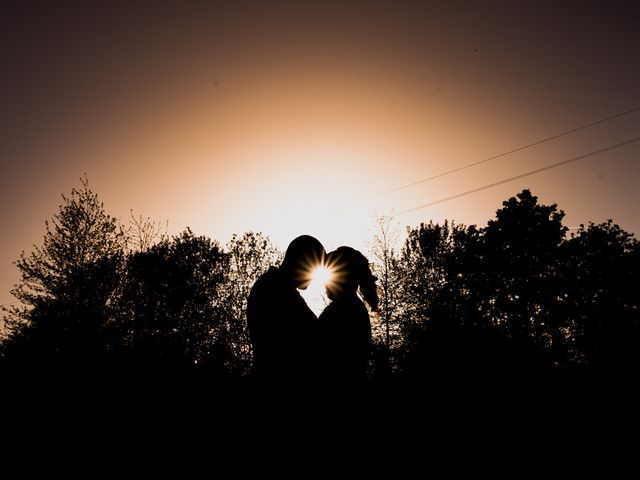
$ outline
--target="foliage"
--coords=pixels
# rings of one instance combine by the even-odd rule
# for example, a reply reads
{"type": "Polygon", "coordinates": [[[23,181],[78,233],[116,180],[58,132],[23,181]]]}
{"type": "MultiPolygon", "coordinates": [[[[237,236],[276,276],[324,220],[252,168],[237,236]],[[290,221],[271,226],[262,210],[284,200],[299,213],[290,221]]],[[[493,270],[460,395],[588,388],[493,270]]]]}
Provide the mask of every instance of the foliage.
{"type": "Polygon", "coordinates": [[[482,235],[480,274],[476,286],[481,294],[480,309],[486,323],[499,327],[513,341],[537,350],[547,363],[549,368],[554,365],[564,367],[569,360],[566,356],[567,349],[566,324],[558,313],[560,305],[563,272],[559,270],[562,244],[567,230],[562,224],[563,212],[558,210],[556,205],[540,205],[527,189],[503,203],[503,208],[496,213],[496,219],[489,222],[482,235]]]}
{"type": "Polygon", "coordinates": [[[188,365],[211,362],[229,362],[229,336],[220,303],[220,289],[224,281],[225,256],[218,244],[203,236],[196,236],[188,229],[179,235],[156,244],[143,251],[134,252],[128,255],[117,302],[117,314],[111,326],[120,342],[116,347],[120,353],[140,363],[168,365],[188,365]]]}
{"type": "Polygon", "coordinates": [[[100,344],[106,320],[110,314],[113,295],[117,286],[122,259],[124,244],[122,231],[116,219],[105,213],[103,205],[89,188],[88,180],[84,176],[81,180],[81,187],[72,189],[70,196],[62,195],[63,203],[51,222],[46,222],[46,231],[42,246],[36,246],[28,256],[23,252],[15,263],[21,274],[21,280],[11,293],[22,303],[9,309],[10,316],[7,320],[10,341],[26,344],[42,353],[57,354],[61,357],[94,354],[103,349],[100,344]]]}
{"type": "MultiPolygon", "coordinates": [[[[380,312],[372,317],[376,341],[374,368],[379,373],[394,374],[419,389],[456,381],[458,385],[510,385],[556,375],[592,378],[627,378],[640,372],[640,284],[638,279],[640,247],[636,239],[611,221],[583,226],[567,239],[563,212],[554,205],[542,205],[527,189],[506,201],[485,227],[430,222],[408,229],[405,242],[397,248],[398,232],[388,217],[379,218],[379,230],[373,239],[372,254],[380,291],[380,312]]],[[[0,365],[58,365],[146,367],[161,371],[202,372],[216,385],[229,381],[242,383],[252,361],[246,326],[246,300],[254,282],[269,266],[277,264],[283,256],[264,234],[250,232],[232,238],[224,248],[215,241],[187,230],[171,238],[153,220],[132,217],[132,226],[125,230],[108,214],[83,177],[80,188],[74,188],[47,225],[43,244],[16,261],[22,279],[12,292],[20,304],[8,309],[9,336],[0,347],[0,365]]]]}
{"type": "Polygon", "coordinates": [[[640,371],[640,355],[637,347],[640,341],[640,280],[638,276],[640,265],[640,245],[634,237],[609,220],[601,224],[581,225],[578,231],[563,246],[564,291],[562,316],[570,326],[571,335],[574,341],[574,355],[593,373],[604,376],[621,376],[640,371]]]}
{"type": "Polygon", "coordinates": [[[129,225],[126,231],[127,248],[130,252],[143,251],[149,250],[152,246],[158,243],[169,240],[167,232],[169,221],[165,222],[164,229],[158,221],[153,220],[149,217],[144,217],[141,215],[135,216],[131,209],[129,225]]]}
{"type": "Polygon", "coordinates": [[[411,229],[400,256],[403,304],[398,313],[403,339],[403,369],[410,375],[485,377],[489,375],[505,380],[538,378],[545,371],[546,375],[603,370],[609,374],[640,365],[634,344],[640,340],[638,310],[638,280],[633,276],[638,270],[638,245],[632,236],[611,222],[582,228],[570,239],[565,238],[567,229],[562,224],[563,213],[554,205],[541,205],[527,189],[507,201],[485,228],[430,224],[411,229]]]}
{"type": "Polygon", "coordinates": [[[377,279],[379,300],[380,299],[378,312],[372,312],[372,331],[374,343],[374,364],[377,369],[386,369],[390,372],[393,368],[396,350],[401,347],[397,318],[398,310],[401,305],[401,278],[403,273],[399,266],[396,249],[400,236],[398,226],[393,223],[393,215],[383,215],[377,218],[377,227],[370,250],[372,255],[373,265],[373,271],[377,279]]]}
{"type": "Polygon", "coordinates": [[[282,259],[282,254],[271,242],[269,238],[258,232],[247,232],[240,237],[235,234],[226,246],[226,278],[220,298],[225,311],[230,339],[230,346],[234,360],[233,369],[238,375],[243,375],[249,372],[251,361],[251,348],[248,334],[246,317],[247,301],[251,288],[258,276],[265,272],[270,266],[278,264],[282,259]]]}

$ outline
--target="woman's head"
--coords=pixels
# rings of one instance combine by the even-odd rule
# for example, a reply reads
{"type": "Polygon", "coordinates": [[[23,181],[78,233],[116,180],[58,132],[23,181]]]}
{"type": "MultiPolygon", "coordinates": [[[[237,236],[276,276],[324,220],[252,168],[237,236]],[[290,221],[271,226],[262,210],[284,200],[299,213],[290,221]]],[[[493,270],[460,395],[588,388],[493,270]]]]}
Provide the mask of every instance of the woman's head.
{"type": "Polygon", "coordinates": [[[327,263],[333,272],[333,279],[326,286],[327,294],[331,300],[335,300],[357,294],[358,288],[364,299],[368,303],[372,310],[376,310],[378,305],[378,299],[376,283],[376,277],[372,274],[367,258],[360,252],[350,247],[343,246],[331,252],[327,256],[327,263]]]}

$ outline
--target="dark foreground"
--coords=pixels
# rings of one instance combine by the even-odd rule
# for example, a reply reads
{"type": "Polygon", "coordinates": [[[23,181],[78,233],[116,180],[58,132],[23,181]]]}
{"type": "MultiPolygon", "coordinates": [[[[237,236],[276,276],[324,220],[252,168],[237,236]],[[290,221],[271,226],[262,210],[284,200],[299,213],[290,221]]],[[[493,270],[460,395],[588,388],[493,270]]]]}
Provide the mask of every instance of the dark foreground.
{"type": "Polygon", "coordinates": [[[249,463],[235,465],[242,469],[257,458],[270,458],[273,466],[293,459],[323,466],[342,455],[366,464],[383,466],[397,462],[441,462],[452,454],[460,459],[481,458],[488,462],[521,461],[525,465],[554,461],[571,462],[598,461],[613,452],[617,458],[612,467],[634,458],[638,444],[639,404],[634,380],[555,379],[533,384],[515,383],[496,385],[451,381],[419,386],[397,379],[370,384],[364,395],[353,402],[338,396],[311,396],[310,392],[260,395],[250,389],[232,385],[214,386],[201,377],[197,379],[169,373],[101,375],[99,379],[85,375],[23,375],[5,379],[2,397],[3,443],[14,448],[55,453],[61,461],[115,462],[130,459],[157,462],[188,458],[194,464],[211,462],[215,459],[246,458],[249,463]]]}

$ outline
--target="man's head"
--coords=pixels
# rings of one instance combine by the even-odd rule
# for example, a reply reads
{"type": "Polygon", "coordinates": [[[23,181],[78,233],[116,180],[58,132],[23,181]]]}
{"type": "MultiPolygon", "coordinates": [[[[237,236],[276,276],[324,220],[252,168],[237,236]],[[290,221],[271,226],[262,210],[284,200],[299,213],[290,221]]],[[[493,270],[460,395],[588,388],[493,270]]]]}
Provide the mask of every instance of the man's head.
{"type": "Polygon", "coordinates": [[[287,277],[290,282],[300,289],[306,289],[310,283],[313,270],[324,262],[326,253],[322,244],[314,237],[307,235],[303,235],[294,239],[289,245],[286,251],[284,259],[281,266],[281,270],[287,277]]]}

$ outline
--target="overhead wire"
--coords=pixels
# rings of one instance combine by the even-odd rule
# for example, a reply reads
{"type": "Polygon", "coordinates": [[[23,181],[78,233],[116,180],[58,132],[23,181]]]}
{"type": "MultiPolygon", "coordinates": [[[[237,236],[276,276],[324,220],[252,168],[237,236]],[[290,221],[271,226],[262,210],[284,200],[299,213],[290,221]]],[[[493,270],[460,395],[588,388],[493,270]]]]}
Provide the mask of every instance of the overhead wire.
{"type": "Polygon", "coordinates": [[[636,112],[640,111],[640,106],[632,109],[609,116],[547,137],[527,144],[465,165],[419,180],[388,190],[379,193],[356,201],[349,204],[348,206],[352,206],[397,192],[450,174],[512,154],[580,131],[636,112]]]}
{"type": "Polygon", "coordinates": [[[640,141],[640,136],[596,150],[539,168],[517,175],[494,182],[463,192],[446,197],[398,212],[393,217],[395,217],[452,200],[475,193],[507,183],[563,166],[567,164],[591,157],[638,142],[640,141]]]}

